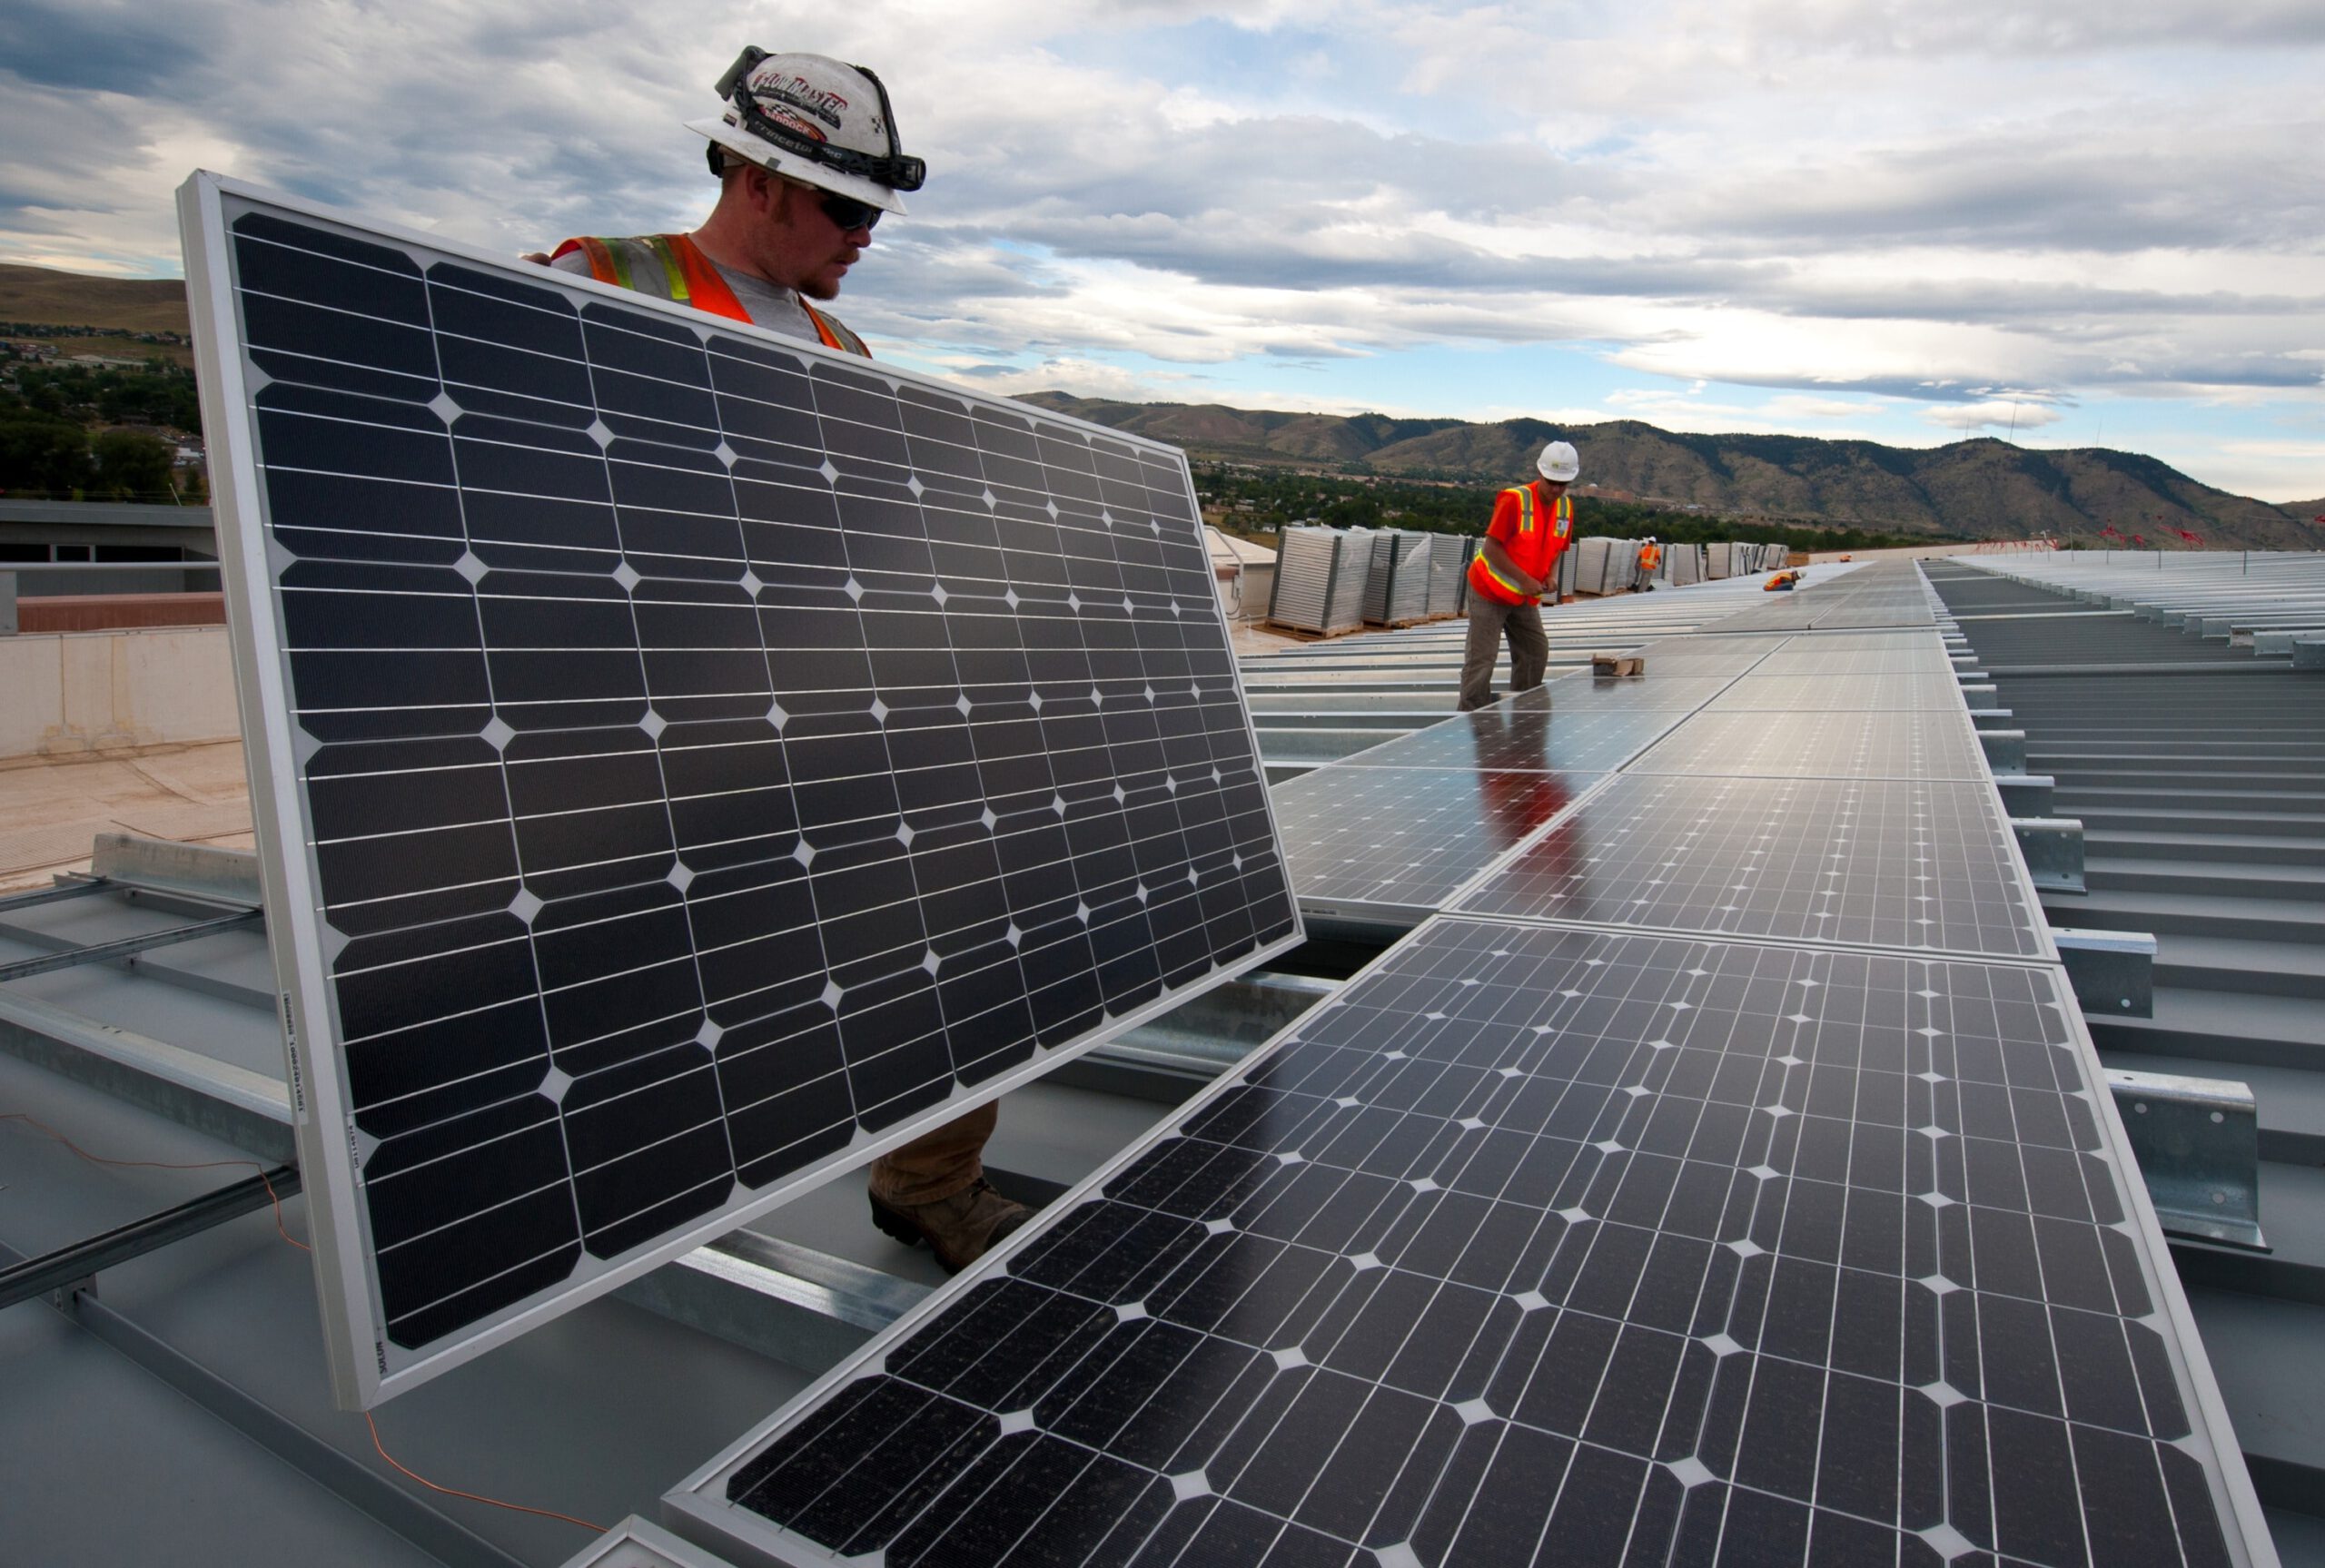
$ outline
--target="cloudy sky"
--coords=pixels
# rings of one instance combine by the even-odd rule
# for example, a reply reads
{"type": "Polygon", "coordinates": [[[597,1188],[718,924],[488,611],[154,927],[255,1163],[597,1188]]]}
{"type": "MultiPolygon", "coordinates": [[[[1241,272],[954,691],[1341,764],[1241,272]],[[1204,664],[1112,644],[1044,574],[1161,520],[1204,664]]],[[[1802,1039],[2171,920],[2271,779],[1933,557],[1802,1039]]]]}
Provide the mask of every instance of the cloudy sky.
{"type": "Polygon", "coordinates": [[[501,251],[589,233],[692,227],[714,190],[681,120],[710,112],[709,85],[743,43],[835,54],[880,70],[931,180],[851,277],[841,312],[884,356],[991,386],[1282,408],[1578,421],[1630,416],[1676,429],[1775,431],[1930,445],[1984,432],[2036,446],[2109,445],[2153,454],[2210,483],[2277,500],[2325,495],[2325,0],[1651,0],[1562,5],[1168,0],[856,0],[845,6],[658,0],[9,0],[0,10],[0,259],[143,277],[179,271],[170,192],[197,164],[501,251]]]}

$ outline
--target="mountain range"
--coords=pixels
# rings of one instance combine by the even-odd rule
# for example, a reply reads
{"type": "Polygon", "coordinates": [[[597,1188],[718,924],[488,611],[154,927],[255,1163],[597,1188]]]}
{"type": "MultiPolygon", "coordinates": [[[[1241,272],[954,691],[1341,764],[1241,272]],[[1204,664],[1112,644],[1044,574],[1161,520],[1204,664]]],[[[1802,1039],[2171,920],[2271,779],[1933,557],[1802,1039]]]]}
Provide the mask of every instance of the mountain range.
{"type": "Polygon", "coordinates": [[[1182,447],[1200,459],[1474,483],[1505,483],[1530,475],[1540,446],[1554,437],[1574,441],[1581,454],[1586,483],[1601,495],[1736,518],[1848,525],[1905,535],[1964,538],[2024,538],[2045,533],[2093,545],[2106,544],[2103,528],[2172,548],[2193,548],[2180,529],[2214,548],[2316,548],[2325,542],[2325,501],[2278,506],[2211,488],[2150,457],[2106,449],[2033,449],[1984,437],[1924,449],[1794,436],[1676,433],[1634,420],[1563,427],[1524,419],[1492,423],[1240,409],[1214,404],[1134,403],[1042,391],[1025,401],[1182,447]]]}
{"type": "MultiPolygon", "coordinates": [[[[1553,436],[1572,440],[1581,450],[1587,483],[1602,495],[1736,518],[1854,526],[1900,534],[1970,538],[2018,538],[2043,533],[2100,544],[2103,527],[2182,549],[2181,528],[2215,548],[2316,548],[2325,545],[2325,498],[2278,506],[2208,487],[2152,458],[2108,449],[2033,449],[1982,438],[1927,449],[1792,436],[1682,434],[1631,420],[1568,428],[1524,419],[1492,423],[1242,409],[1214,404],[1133,403],[1042,391],[1026,401],[1185,448],[1195,459],[1492,485],[1531,474],[1535,453],[1553,436]]],[[[119,332],[185,332],[190,329],[182,281],[97,278],[27,265],[0,263],[0,321],[71,324],[119,332]]]]}

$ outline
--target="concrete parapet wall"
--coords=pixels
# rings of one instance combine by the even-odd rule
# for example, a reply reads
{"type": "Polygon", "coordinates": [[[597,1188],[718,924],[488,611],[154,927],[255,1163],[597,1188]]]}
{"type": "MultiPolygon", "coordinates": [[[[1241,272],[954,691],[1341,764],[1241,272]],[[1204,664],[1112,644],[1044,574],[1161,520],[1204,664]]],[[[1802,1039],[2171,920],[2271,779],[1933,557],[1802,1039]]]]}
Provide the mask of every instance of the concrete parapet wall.
{"type": "Polygon", "coordinates": [[[240,734],[228,637],[223,626],[132,629],[0,637],[0,757],[82,754],[146,745],[232,739],[240,734]]]}

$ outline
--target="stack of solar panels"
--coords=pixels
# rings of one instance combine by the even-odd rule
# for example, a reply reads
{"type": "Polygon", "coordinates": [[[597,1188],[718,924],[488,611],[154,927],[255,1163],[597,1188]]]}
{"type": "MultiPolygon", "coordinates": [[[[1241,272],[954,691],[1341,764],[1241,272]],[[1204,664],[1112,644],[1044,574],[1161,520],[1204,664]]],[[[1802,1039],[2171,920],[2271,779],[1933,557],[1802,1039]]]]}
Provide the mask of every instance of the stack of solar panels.
{"type": "MultiPolygon", "coordinates": [[[[1670,640],[1617,702],[1683,664],[1723,685],[1769,672],[1734,709],[1698,714],[1554,820],[1435,919],[1031,1226],[1007,1252],[925,1305],[665,1500],[672,1523],[757,1561],[1441,1568],[1504,1563],[2202,1568],[2276,1561],[2131,1155],[1950,674],[1898,681],[1842,706],[1869,646],[1774,635],[1670,640]]],[[[1502,762],[1529,710],[1516,699],[1411,739],[1502,762]]],[[[1934,633],[1895,632],[1876,663],[1906,676],[1945,657],[1934,633]]]]}
{"type": "Polygon", "coordinates": [[[1607,539],[1595,534],[1586,539],[1578,539],[1567,555],[1574,555],[1574,592],[1586,592],[1589,595],[1608,595],[1611,592],[1628,592],[1639,580],[1639,542],[1635,539],[1607,539]]]}
{"type": "Polygon", "coordinates": [[[1602,595],[1610,591],[1608,586],[1611,577],[1611,563],[1617,546],[1627,543],[1600,536],[1578,537],[1562,556],[1562,564],[1570,557],[1573,576],[1572,592],[1586,595],[1602,595]]]}
{"type": "Polygon", "coordinates": [[[1373,532],[1363,616],[1367,623],[1395,626],[1414,624],[1427,616],[1431,569],[1431,535],[1418,530],[1385,529],[1373,532]]]}
{"type": "Polygon", "coordinates": [[[1272,624],[1324,635],[1353,630],[1361,625],[1361,596],[1370,567],[1368,559],[1353,573],[1344,573],[1349,555],[1343,530],[1316,527],[1294,527],[1282,529],[1268,618],[1272,624]],[[1354,578],[1356,604],[1350,605],[1349,587],[1343,576],[1354,578]]]}
{"type": "Polygon", "coordinates": [[[1673,587],[1691,586],[1707,579],[1704,546],[1692,544],[1672,544],[1661,547],[1663,553],[1661,574],[1673,587]]]}
{"type": "Polygon", "coordinates": [[[1465,605],[1468,565],[1477,547],[1476,537],[1447,534],[1430,535],[1430,583],[1426,610],[1430,618],[1442,618],[1460,614],[1465,605]]]}
{"type": "Polygon", "coordinates": [[[1339,529],[1338,556],[1326,607],[1331,630],[1357,629],[1363,625],[1366,597],[1369,591],[1376,531],[1363,528],[1339,529]]]}

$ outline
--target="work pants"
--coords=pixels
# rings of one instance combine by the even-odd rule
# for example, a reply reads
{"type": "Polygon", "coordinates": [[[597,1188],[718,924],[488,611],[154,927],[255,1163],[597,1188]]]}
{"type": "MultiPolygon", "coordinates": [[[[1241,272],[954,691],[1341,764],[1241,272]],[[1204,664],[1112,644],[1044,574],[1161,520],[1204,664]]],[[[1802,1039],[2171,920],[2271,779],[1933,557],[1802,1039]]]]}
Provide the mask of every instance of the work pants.
{"type": "Polygon", "coordinates": [[[1468,712],[1492,703],[1491,677],[1499,649],[1506,637],[1510,651],[1512,692],[1521,692],[1540,685],[1548,665],[1547,636],[1536,605],[1505,605],[1473,591],[1469,599],[1468,635],[1460,680],[1459,710],[1468,712]]]}
{"type": "Polygon", "coordinates": [[[983,1176],[982,1151],[997,1125],[998,1101],[992,1101],[937,1128],[876,1159],[869,1168],[868,1185],[871,1195],[892,1206],[908,1207],[940,1201],[965,1190],[983,1176]]]}

